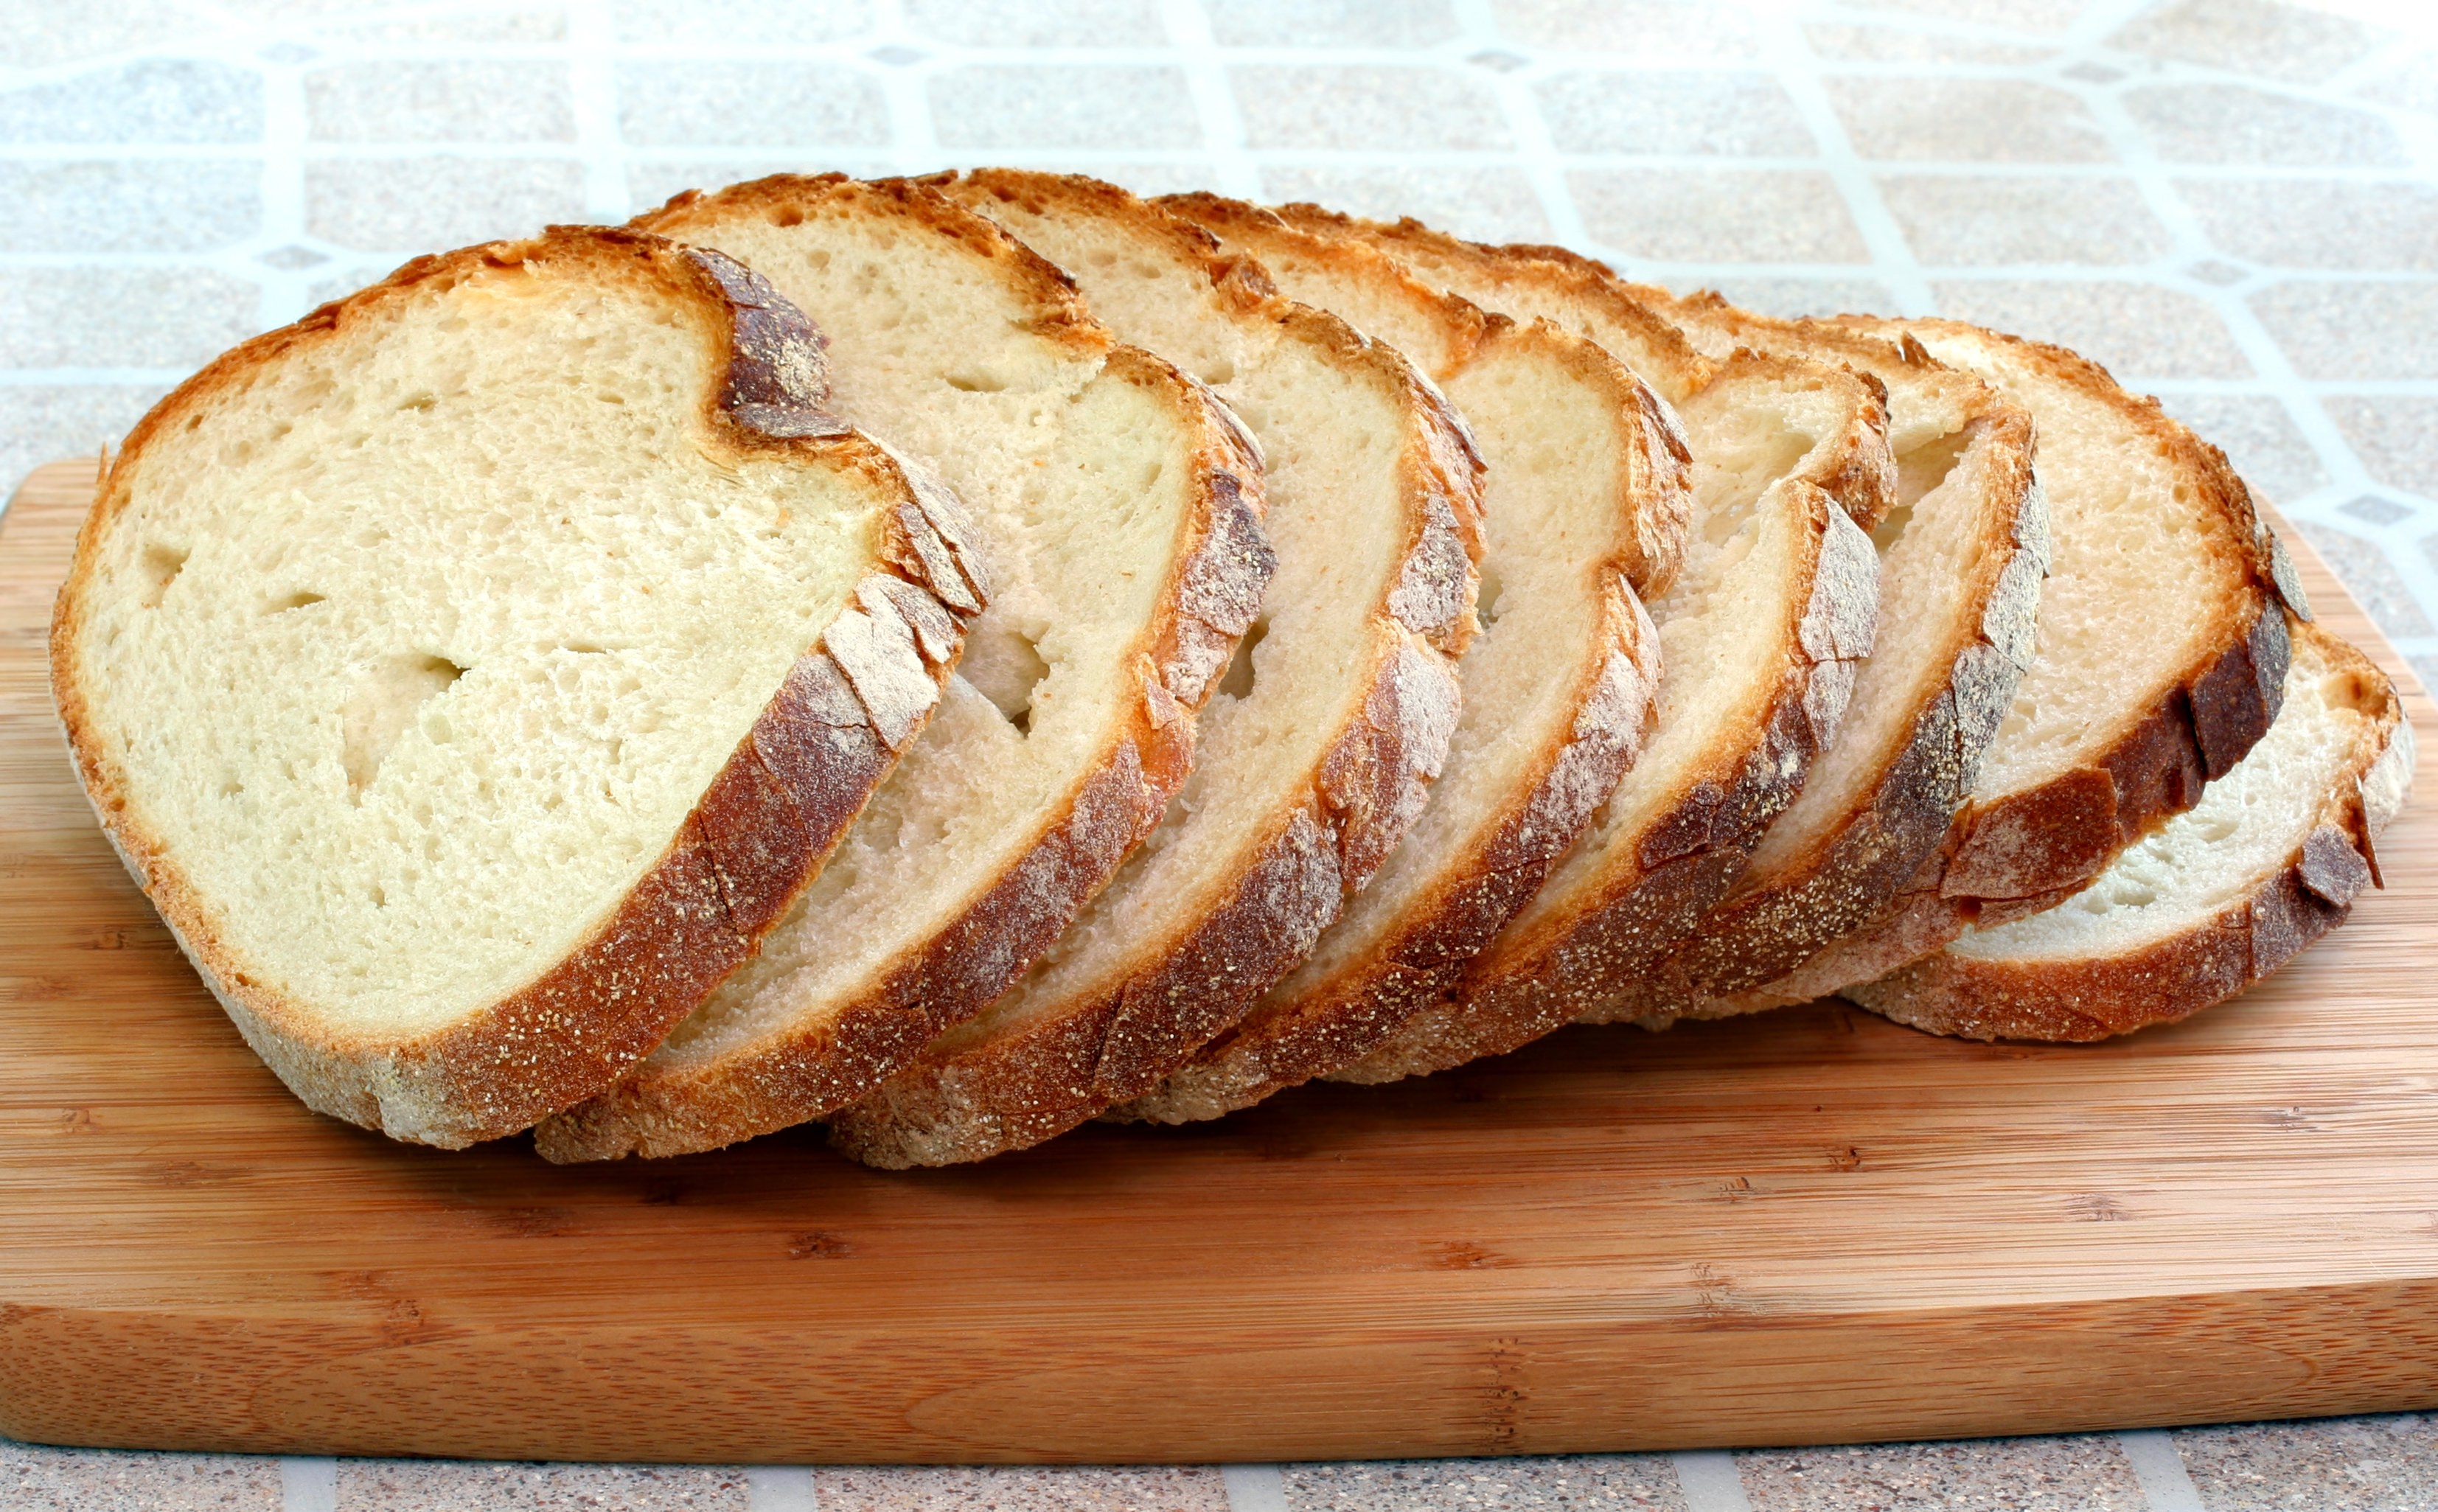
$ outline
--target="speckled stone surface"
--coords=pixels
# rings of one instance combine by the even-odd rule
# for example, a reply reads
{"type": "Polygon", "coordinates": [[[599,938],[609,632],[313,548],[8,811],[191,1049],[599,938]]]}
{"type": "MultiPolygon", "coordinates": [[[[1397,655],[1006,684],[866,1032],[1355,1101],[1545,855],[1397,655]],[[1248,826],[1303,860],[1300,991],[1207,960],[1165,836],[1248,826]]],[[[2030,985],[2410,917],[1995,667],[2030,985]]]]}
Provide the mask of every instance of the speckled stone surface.
{"type": "Polygon", "coordinates": [[[2423,1414],[2181,1431],[2172,1435],[2194,1484],[2211,1512],[2419,1512],[2438,1504],[2438,1420],[2423,1414]]]}
{"type": "MultiPolygon", "coordinates": [[[[2081,347],[2211,440],[2326,554],[2425,678],[2438,678],[2438,14],[2358,0],[26,0],[0,28],[0,475],[114,442],[162,393],[222,347],[373,280],[415,253],[569,220],[621,220],[679,191],[778,171],[910,172],[989,160],[1100,174],[1149,193],[1196,187],[1426,220],[1485,240],[1564,241],[1641,277],[1793,314],[1865,310],[1963,316],[2081,347]]],[[[797,1486],[832,1512],[975,1507],[1220,1512],[1228,1484],[1214,1468],[830,1469],[761,1483],[737,1468],[363,1462],[337,1466],[338,1508],[676,1507],[801,1512],[797,1486]]],[[[2117,1439],[2100,1436],[1748,1452],[1725,1462],[1752,1509],[2139,1508],[2146,1504],[2117,1439]]],[[[2204,1508],[2438,1508],[2438,1425],[2418,1416],[2182,1430],[2171,1440],[2204,1508]]],[[[1725,1507],[1690,1501],[1667,1455],[1290,1466],[1246,1486],[1297,1509],[1725,1507]]],[[[281,1466],[256,1458],[61,1450],[0,1443],[0,1509],[280,1508],[281,1466]]]]}
{"type": "Polygon", "coordinates": [[[1502,1460],[1408,1461],[1362,1464],[1290,1465],[1281,1469],[1289,1512],[1583,1512],[1593,1509],[1659,1509],[1679,1512],[1687,1506],[1675,1471],[1664,1455],[1624,1455],[1502,1460]]]}
{"type": "Polygon", "coordinates": [[[1967,266],[2035,264],[2119,265],[2142,263],[2164,254],[2171,244],[2168,234],[2129,179],[2107,177],[1918,175],[1890,175],[1881,180],[1881,194],[1916,253],[1927,263],[1967,266]]]}
{"type": "Polygon", "coordinates": [[[335,1512],[475,1512],[479,1509],[516,1508],[520,1512],[590,1512],[595,1508],[637,1512],[752,1512],[745,1471],[733,1468],[446,1462],[401,1460],[350,1460],[337,1466],[335,1512]]]}
{"type": "Polygon", "coordinates": [[[1820,172],[1721,166],[1715,168],[1645,168],[1581,172],[1571,176],[1573,196],[1587,231],[1637,258],[1670,264],[1705,262],[1725,250],[1741,262],[1866,263],[1868,252],[1830,176],[1820,172]]]}
{"type": "Polygon", "coordinates": [[[1228,1512],[1227,1491],[1219,1470],[1209,1467],[1157,1468],[955,1468],[823,1469],[812,1478],[822,1512],[1228,1512]]]}
{"type": "Polygon", "coordinates": [[[249,1456],[216,1456],[58,1450],[0,1440],[0,1507],[9,1512],[278,1512],[282,1505],[282,1483],[277,1460],[249,1456]]]}
{"type": "Polygon", "coordinates": [[[1942,311],[1950,316],[2075,349],[2125,379],[2246,378],[2253,369],[2210,303],[2199,297],[2146,282],[2107,280],[2045,281],[1992,280],[1934,284],[1942,311]]]}
{"type": "Polygon", "coordinates": [[[2121,1449],[2111,1438],[2092,1436],[1776,1450],[1739,1454],[1738,1467],[1753,1512],[2144,1512],[2148,1503],[2121,1449]]]}

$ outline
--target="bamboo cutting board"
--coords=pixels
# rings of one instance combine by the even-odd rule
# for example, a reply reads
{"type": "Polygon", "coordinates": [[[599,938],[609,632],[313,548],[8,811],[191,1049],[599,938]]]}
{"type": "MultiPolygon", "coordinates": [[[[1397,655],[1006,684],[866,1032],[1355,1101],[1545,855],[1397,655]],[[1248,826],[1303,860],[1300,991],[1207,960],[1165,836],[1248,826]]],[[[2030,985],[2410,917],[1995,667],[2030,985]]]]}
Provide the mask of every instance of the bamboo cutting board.
{"type": "MultiPolygon", "coordinates": [[[[853,1168],[801,1133],[685,1161],[555,1169],[516,1143],[454,1153],[405,1147],[307,1113],[246,1050],[110,854],[72,781],[44,687],[44,624],[94,472],[84,462],[37,472],[0,523],[0,1434],[55,1443],[289,1452],[717,1461],[1258,1460],[1593,1450],[2062,1431],[2438,1406],[2438,730],[2419,692],[2420,793],[2381,847],[2388,890],[2261,990],[2189,1023],[2097,1047],[1992,1046],[1928,1038],[1834,1005],[1667,1033],[1575,1029],[1501,1061],[1391,1088],[1308,1087],[1221,1123],[1178,1131],[1101,1127],[980,1168],[892,1175],[853,1168]]],[[[2324,621],[2398,664],[2315,561],[2305,571],[2324,621]]]]}

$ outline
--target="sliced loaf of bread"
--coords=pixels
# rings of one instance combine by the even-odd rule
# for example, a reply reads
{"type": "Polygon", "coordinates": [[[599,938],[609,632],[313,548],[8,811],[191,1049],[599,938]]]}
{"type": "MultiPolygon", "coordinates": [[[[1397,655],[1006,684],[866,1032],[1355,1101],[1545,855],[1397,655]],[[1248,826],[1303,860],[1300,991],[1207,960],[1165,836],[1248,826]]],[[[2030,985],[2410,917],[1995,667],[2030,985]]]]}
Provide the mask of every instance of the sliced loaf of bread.
{"type": "Polygon", "coordinates": [[[2145,834],[2065,901],[2040,912],[1967,930],[1938,952],[1846,994],[1879,1013],[1926,1030],[1972,1038],[2092,1041],[2179,1020],[2244,990],[2343,920],[2361,888],[2377,883],[2375,840],[2401,805],[2414,768],[2414,738],[2391,681],[2356,649],[2308,624],[2296,624],[2280,712],[2270,730],[2232,769],[2213,779],[2196,805],[2145,834]]]}
{"type": "Polygon", "coordinates": [[[985,590],[960,506],[830,411],[820,334],[765,283],[728,259],[632,232],[566,229],[414,261],[381,283],[225,354],[159,404],[128,439],[83,529],[51,632],[52,684],[80,777],[110,837],[251,1045],[312,1108],[410,1140],[452,1147],[513,1133],[607,1086],[706,997],[784,915],[928,713],[985,590]]]}
{"type": "Polygon", "coordinates": [[[1077,178],[990,170],[939,181],[945,193],[991,217],[1073,274],[1102,320],[1216,387],[1250,426],[1268,462],[1268,527],[1279,563],[1254,630],[1200,721],[1198,765],[1165,822],[1015,992],[934,1043],[909,1067],[831,1120],[832,1141],[857,1159],[891,1167],[964,1161],[1037,1143],[1153,1088],[1294,966],[1395,848],[1422,808],[1458,718],[1456,658],[1473,634],[1481,463],[1437,391],[1398,355],[1332,316],[1276,295],[1257,263],[1222,258],[1209,235],[1114,187],[1077,178]]]}
{"type": "Polygon", "coordinates": [[[1388,227],[1290,206],[1285,219],[1316,235],[1369,243],[1404,262],[1422,279],[1516,319],[1542,318],[1604,346],[1676,404],[1689,442],[1693,495],[1684,564],[1672,587],[1649,601],[1666,668],[1654,730],[1600,815],[1502,933],[1470,961],[1461,976],[1364,1059],[1332,1075],[1368,1082],[1435,1071],[1510,1049],[1596,1009],[1682,940],[1737,879],[1768,823],[1794,798],[1811,763],[1834,737],[1859,664],[1869,649],[1877,606],[1877,555],[1856,517],[1875,523],[1893,503],[1894,478],[1880,389],[1845,369],[1742,351],[1714,363],[1616,281],[1582,267],[1458,241],[1409,222],[1388,227]]]}
{"type": "Polygon", "coordinates": [[[1218,1116],[1359,1059],[1431,999],[1526,902],[1629,768],[1656,709],[1658,638],[1636,594],[1665,589],[1680,565],[1688,502],[1685,444],[1668,409],[1604,350],[1545,322],[1519,324],[1422,285],[1384,254],[1359,241],[1316,237],[1244,202],[1197,194],[1158,202],[1218,236],[1226,251],[1256,256],[1288,296],[1341,316],[1371,337],[1391,343],[1437,380],[1465,419],[1486,460],[1479,637],[1461,660],[1462,712],[1430,804],[1387,864],[1322,938],[1313,956],[1152,1094],[1114,1114],[1174,1122],[1218,1116]]]}
{"type": "Polygon", "coordinates": [[[1912,340],[1892,345],[1839,327],[1753,316],[1712,295],[1661,305],[1705,352],[1721,357],[1740,347],[1842,363],[1878,378],[1889,392],[1889,438],[1899,474],[1897,506],[1873,534],[1882,568],[1879,621],[1871,657],[1860,671],[1838,740],[1816,761],[1800,795],[1770,826],[1731,894],[1677,947],[1590,1016],[1594,1022],[1636,1018],[1654,1028],[1680,1016],[1715,1016],[1734,1010],[1733,994],[1770,983],[1880,913],[1942,841],[2031,660],[2039,595],[2049,549],[2046,505],[2034,480],[2031,416],[1976,378],[1938,362],[1912,340]]]}
{"type": "Polygon", "coordinates": [[[938,470],[980,519],[997,590],[936,717],[809,892],[753,959],[610,1092],[542,1126],[539,1148],[554,1160],[697,1152],[816,1118],[869,1091],[932,1039],[1005,991],[1152,828],[1192,766],[1193,717],[1254,615],[1271,562],[1259,524],[1261,476],[1251,442],[1207,390],[1139,348],[1120,344],[1091,317],[1068,278],[984,219],[911,182],[858,183],[835,176],[773,178],[676,200],[638,224],[746,260],[822,326],[840,413],[938,470]]]}
{"type": "Polygon", "coordinates": [[[1968,925],[2041,910],[2083,887],[2124,847],[2200,800],[2205,783],[2232,770],[2274,719],[2288,660],[2287,610],[2309,615],[2291,566],[2222,453],[2073,353],[1942,320],[1864,321],[1838,324],[1889,341],[1915,340],[1939,360],[1976,375],[2033,414],[2039,439],[2038,475],[2050,509],[2052,546],[2031,668],[2023,680],[1948,835],[1886,910],[1735,1007],[1800,1002],[1874,978],[1938,949],[1968,925]]]}

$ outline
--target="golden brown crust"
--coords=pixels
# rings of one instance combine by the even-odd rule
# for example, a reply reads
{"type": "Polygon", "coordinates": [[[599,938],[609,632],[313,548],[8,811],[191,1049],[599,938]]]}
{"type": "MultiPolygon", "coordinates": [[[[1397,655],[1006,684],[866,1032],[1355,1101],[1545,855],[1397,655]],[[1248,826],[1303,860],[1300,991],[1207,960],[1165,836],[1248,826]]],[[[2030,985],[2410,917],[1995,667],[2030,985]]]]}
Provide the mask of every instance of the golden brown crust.
{"type": "Polygon", "coordinates": [[[2349,760],[2321,801],[2315,820],[2278,867],[2254,881],[2242,897],[2174,934],[2112,954],[2075,958],[1990,959],[1943,949],[1884,977],[1848,990],[1846,995],[1875,1012],[1933,1032],[1970,1038],[2089,1042],[2180,1020],[2241,992],[2343,921],[2361,888],[2376,881],[2375,837],[2387,817],[2365,802],[2365,788],[2376,766],[2399,757],[2409,771],[2412,737],[2393,685],[2365,657],[2332,637],[2305,628],[2321,642],[2322,654],[2352,677],[2352,701],[2367,717],[2349,760]]]}
{"type": "Polygon", "coordinates": [[[1435,326],[1442,338],[1428,376],[1446,386],[1497,349],[1528,346],[1547,361],[1565,366],[1580,383],[1601,391],[1618,421],[1619,446],[1634,458],[1612,508],[1629,529],[1616,564],[1635,594],[1656,596],[1671,584],[1680,565],[1690,511],[1689,451],[1677,417],[1651,387],[1602,349],[1545,321],[1517,321],[1430,286],[1388,253],[1361,238],[1291,224],[1270,209],[1205,192],[1166,196],[1154,203],[1209,231],[1228,249],[1263,261],[1272,271],[1291,263],[1321,266],[1346,286],[1364,288],[1373,299],[1407,304],[1416,321],[1435,326]]]}
{"type": "Polygon", "coordinates": [[[2000,345],[2044,376],[2102,403],[2151,441],[2192,483],[2195,517],[2217,528],[2217,549],[2235,577],[2225,604],[2186,607],[2214,618],[2218,633],[2161,685],[2148,706],[2125,709],[2113,729],[2094,732],[2084,760],[2038,785],[1961,805],[1940,847],[1895,903],[1781,981],[1752,990],[1751,1006],[1801,1000],[1863,981],[1943,946],[1974,922],[2036,911],[2095,874],[2132,841],[2199,800],[2204,782],[2233,767],[2274,720],[2288,658],[2287,612],[2308,618],[2293,568],[2224,454],[2164,414],[2156,401],[2123,391],[2099,365],[2061,349],[1940,321],[1872,321],[1841,316],[1842,326],[1902,340],[1940,333],[2000,345]]]}
{"type": "Polygon", "coordinates": [[[1787,479],[1776,484],[1800,510],[1807,546],[1789,589],[1779,673],[1753,707],[1727,712],[1713,722],[1720,732],[1701,765],[1679,782],[1673,799],[1638,833],[1611,839],[1601,873],[1553,917],[1507,930],[1470,962],[1459,979],[1366,1058],[1331,1075],[1331,1080],[1374,1083],[1440,1070],[1511,1049],[1600,1008],[1713,909],[1742,870],[1766,824],[1791,802],[1812,761],[1834,734],[1858,660],[1868,652],[1876,612],[1877,560],[1867,537],[1823,490],[1787,479]]]}
{"type": "Polygon", "coordinates": [[[1255,616],[1275,561],[1262,529],[1262,474],[1258,450],[1234,415],[1203,387],[1141,349],[1116,343],[1089,313],[1067,276],[993,223],[913,181],[861,182],[827,175],[764,179],[710,195],[681,195],[648,220],[674,235],[714,237],[729,215],[765,216],[784,225],[824,213],[909,220],[981,257],[1032,308],[1031,327],[1103,361],[1106,370],[1161,397],[1196,439],[1189,465],[1199,498],[1184,518],[1169,581],[1134,657],[1138,707],[1059,804],[1038,816],[1036,840],[973,902],[824,1021],[780,1031],[706,1064],[645,1064],[606,1094],[542,1125],[537,1145],[554,1162],[677,1154],[710,1149],[818,1118],[870,1092],[935,1038],[1006,992],[1153,829],[1192,765],[1193,719],[1255,616]]]}
{"type": "Polygon", "coordinates": [[[1797,476],[1826,492],[1865,531],[1874,530],[1894,501],[1895,471],[1885,442],[1885,391],[1874,377],[1841,366],[1741,352],[1722,360],[1703,357],[1662,307],[1660,291],[1626,283],[1596,261],[1558,249],[1533,245],[1493,246],[1465,241],[1408,218],[1392,223],[1361,220],[1301,202],[1275,211],[1289,225],[1326,235],[1362,240],[1412,263],[1427,277],[1431,266],[1456,267],[1502,290],[1566,302],[1617,341],[1611,353],[1652,386],[1670,403],[1682,407],[1715,388],[1783,382],[1828,389],[1839,396],[1847,420],[1833,435],[1816,438],[1797,476]]]}
{"type": "Polygon", "coordinates": [[[1874,379],[1844,368],[1740,350],[1716,361],[1699,355],[1678,325],[1599,264],[1529,247],[1492,247],[1462,241],[1407,219],[1391,226],[1297,203],[1277,212],[1290,224],[1320,234],[1363,239],[1433,276],[1507,296],[1490,303],[1561,308],[1674,403],[1767,403],[1771,389],[1810,389],[1833,396],[1845,423],[1814,442],[1786,483],[1813,506],[1812,526],[1825,548],[1812,596],[1789,621],[1787,671],[1765,706],[1748,711],[1675,807],[1632,842],[1595,895],[1530,936],[1495,941],[1454,987],[1419,1012],[1385,1046],[1336,1077],[1374,1081],[1434,1070],[1516,1046],[1605,1000],[1622,979],[1683,937],[1738,877],[1765,823],[1786,806],[1841,716],[1859,658],[1868,647],[1875,604],[1876,558],[1863,534],[1892,507],[1897,478],[1886,442],[1885,390],[1874,379]]]}
{"type": "Polygon", "coordinates": [[[1175,1123],[1218,1116],[1359,1061],[1439,998],[1539,889],[1550,869],[1593,818],[1637,755],[1655,712],[1660,666],[1657,634],[1639,600],[1617,579],[1603,607],[1605,653],[1591,666],[1568,737],[1553,745],[1514,801],[1443,868],[1440,879],[1363,958],[1293,1001],[1212,1039],[1153,1093],[1110,1110],[1112,1116],[1175,1123]]]}
{"type": "Polygon", "coordinates": [[[1601,1011],[1602,1018],[1635,1018],[1658,1028],[1679,1016],[1722,1017],[1750,1007],[1738,996],[1794,971],[1828,944],[1877,916],[1940,845],[2033,656],[2035,617],[2049,551],[2047,511],[2033,477],[2033,427],[2028,413],[1974,378],[1940,365],[1916,343],[1895,347],[1838,327],[1755,317],[1709,294],[1665,306],[1684,322],[1764,349],[1790,347],[1876,373],[1897,393],[1935,383],[1935,403],[1952,406],[1953,437],[1975,465],[1978,487],[1948,507],[1971,509],[1979,545],[1969,554],[1968,578],[1921,584],[1938,599],[1930,606],[1882,601],[1882,622],[1935,614],[1949,621],[1948,634],[1927,661],[1947,671],[1917,687],[1875,754],[1876,773],[1801,853],[1750,872],[1687,940],[1601,1011]]]}
{"type": "Polygon", "coordinates": [[[807,883],[924,719],[987,591],[959,503],[828,413],[819,333],[757,277],[727,259],[633,232],[556,227],[540,237],[415,259],[379,284],[228,352],[165,398],[132,432],[88,517],[55,615],[51,641],[53,690],[85,788],[113,843],[250,1043],[310,1107],[403,1138],[453,1147],[513,1134],[600,1089],[653,1046],[743,958],[807,883]],[[77,654],[85,594],[103,536],[129,504],[132,471],[151,440],[246,385],[257,372],[410,294],[529,265],[552,274],[645,280],[672,302],[710,313],[726,350],[722,372],[705,375],[704,443],[736,454],[781,454],[856,470],[896,497],[877,570],[859,584],[857,603],[796,665],[660,858],[585,943],[501,1003],[438,1031],[394,1042],[334,1030],[258,977],[220,938],[210,909],[137,811],[91,725],[77,654]]]}
{"type": "Polygon", "coordinates": [[[1604,395],[1628,465],[1616,497],[1582,501],[1577,527],[1590,534],[1581,563],[1599,608],[1582,642],[1571,697],[1561,701],[1563,727],[1513,792],[1434,866],[1434,878],[1363,957],[1322,981],[1295,982],[1292,1001],[1274,992],[1251,1014],[1213,1039],[1153,1092],[1105,1115],[1174,1122],[1218,1116],[1359,1059],[1436,997],[1536,892],[1551,866],[1594,817],[1637,754],[1655,712],[1659,671],[1658,640],[1634,588],[1674,575],[1689,507],[1684,443],[1662,401],[1601,350],[1542,321],[1524,325],[1423,286],[1391,257],[1365,242],[1289,226],[1267,210],[1200,193],[1159,202],[1273,268],[1321,268],[1377,301],[1404,297],[1419,318],[1443,326],[1441,381],[1451,383],[1503,346],[1519,344],[1604,395]]]}
{"type": "Polygon", "coordinates": [[[1037,213],[1107,218],[1158,251],[1200,266],[1233,319],[1267,324],[1361,379],[1394,391],[1409,418],[1397,461],[1409,519],[1400,572],[1374,610],[1359,711],[1316,751],[1302,796],[1245,842],[1231,886],[1198,917],[1175,920],[1161,941],[1145,942],[1120,981],[1050,1004],[972,1044],[956,1035],[831,1121],[831,1142],[857,1159],[885,1168],[964,1162],[1035,1144],[1145,1092],[1212,1036],[1226,1029],[1307,953],[1351,890],[1368,880],[1420,810],[1454,730],[1458,690],[1454,662],[1473,632],[1474,562],[1479,552],[1481,463],[1458,418],[1404,360],[1323,312],[1277,297],[1257,261],[1222,256],[1209,235],[1106,184],[1051,175],[994,170],[930,180],[965,203],[1019,203],[1037,213]]]}

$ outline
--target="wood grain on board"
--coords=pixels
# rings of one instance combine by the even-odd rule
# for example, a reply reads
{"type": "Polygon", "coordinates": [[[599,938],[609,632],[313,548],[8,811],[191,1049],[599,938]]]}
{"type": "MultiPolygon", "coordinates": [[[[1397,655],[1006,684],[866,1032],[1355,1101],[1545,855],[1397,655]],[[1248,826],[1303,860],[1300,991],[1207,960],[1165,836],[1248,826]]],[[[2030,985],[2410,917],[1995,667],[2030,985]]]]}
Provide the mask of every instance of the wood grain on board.
{"type": "MultiPolygon", "coordinates": [[[[710,1461],[1189,1461],[1539,1452],[2044,1432],[2438,1406],[2438,807],[2430,703],[2409,694],[2423,738],[2419,795],[2380,847],[2387,883],[2342,930],[2246,997],[2182,1025],[2093,1047],[1988,1046],[1931,1038],[1833,1005],[1667,1032],[1574,1029],[1498,1062],[1383,1088],[1307,1087],[1220,1123],[1179,1130],[1102,1126],[981,1167],[892,1175],[852,1167],[803,1131],[686,1160],[555,1169],[518,1141],[455,1153],[402,1146],[308,1113],[245,1048],[112,856],[71,778],[44,683],[44,623],[95,470],[89,461],[38,471],[0,522],[0,1434],[55,1443],[292,1452],[710,1461]]],[[[2298,541],[2322,619],[2411,677],[2298,541]]]]}

